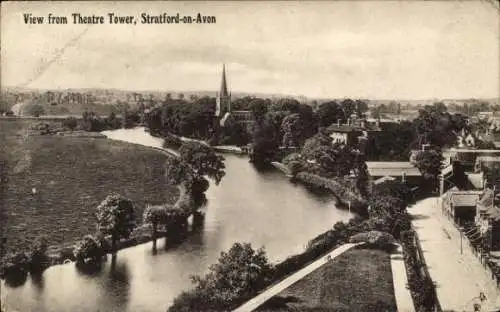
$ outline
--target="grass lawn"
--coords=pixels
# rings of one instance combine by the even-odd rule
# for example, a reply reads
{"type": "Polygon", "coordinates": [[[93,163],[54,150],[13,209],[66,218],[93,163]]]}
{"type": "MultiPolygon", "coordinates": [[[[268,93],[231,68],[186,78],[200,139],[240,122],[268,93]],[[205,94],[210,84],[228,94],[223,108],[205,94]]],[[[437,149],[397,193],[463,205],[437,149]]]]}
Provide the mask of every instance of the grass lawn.
{"type": "Polygon", "coordinates": [[[33,239],[42,234],[47,235],[50,244],[72,243],[87,234],[95,234],[95,208],[112,191],[120,193],[134,201],[139,222],[146,204],[174,203],[177,196],[177,188],[167,185],[163,177],[163,166],[167,156],[148,148],[122,142],[92,138],[44,136],[23,136],[24,131],[32,121],[22,121],[0,120],[0,173],[2,179],[0,185],[1,235],[7,238],[7,250],[22,249],[29,246],[33,239]],[[31,194],[33,187],[37,190],[36,195],[31,194]]]}
{"type": "Polygon", "coordinates": [[[393,287],[392,274],[390,262],[390,255],[385,251],[373,249],[352,249],[312,273],[279,294],[277,299],[284,299],[288,302],[286,308],[271,309],[263,308],[258,311],[331,311],[342,312],[347,311],[368,312],[397,311],[393,287]]]}

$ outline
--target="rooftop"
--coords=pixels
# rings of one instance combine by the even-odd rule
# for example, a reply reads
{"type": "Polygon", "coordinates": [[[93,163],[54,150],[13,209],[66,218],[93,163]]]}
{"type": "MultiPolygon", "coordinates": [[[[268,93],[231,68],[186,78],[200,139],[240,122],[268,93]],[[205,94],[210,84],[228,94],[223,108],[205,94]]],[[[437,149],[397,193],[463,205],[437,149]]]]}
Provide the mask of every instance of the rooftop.
{"type": "Polygon", "coordinates": [[[395,177],[399,177],[404,175],[407,176],[420,176],[422,175],[419,169],[414,166],[411,162],[371,162],[370,161],[366,162],[366,166],[367,164],[369,174],[374,177],[382,177],[386,176],[395,177]]]}
{"type": "Polygon", "coordinates": [[[483,156],[479,156],[476,158],[476,162],[484,161],[487,162],[500,162],[500,156],[495,156],[485,155],[481,155],[483,156]]]}
{"type": "Polygon", "coordinates": [[[455,207],[475,207],[479,199],[479,195],[478,194],[468,193],[459,192],[455,193],[452,193],[450,197],[450,203],[455,207]]]}

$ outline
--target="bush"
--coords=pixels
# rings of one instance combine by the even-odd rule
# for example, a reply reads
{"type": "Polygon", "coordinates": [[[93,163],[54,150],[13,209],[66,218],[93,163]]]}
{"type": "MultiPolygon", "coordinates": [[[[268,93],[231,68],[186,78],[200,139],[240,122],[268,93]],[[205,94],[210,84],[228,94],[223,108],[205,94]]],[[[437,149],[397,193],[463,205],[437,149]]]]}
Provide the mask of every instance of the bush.
{"type": "Polygon", "coordinates": [[[356,234],[354,235],[349,238],[349,243],[359,243],[364,242],[370,244],[381,245],[392,244],[396,242],[395,238],[390,234],[385,232],[375,231],[368,231],[370,232],[365,232],[356,234]]]}
{"type": "Polygon", "coordinates": [[[102,246],[101,242],[96,238],[90,235],[86,235],[78,244],[75,248],[73,253],[76,259],[76,263],[80,265],[97,265],[101,264],[102,260],[105,255],[102,246]]]}
{"type": "Polygon", "coordinates": [[[41,237],[36,239],[31,248],[31,258],[30,269],[29,267],[31,273],[40,273],[44,271],[49,265],[49,260],[47,255],[47,251],[48,245],[46,237],[41,237]]]}
{"type": "Polygon", "coordinates": [[[182,144],[182,140],[178,137],[169,133],[164,136],[164,140],[163,147],[168,148],[176,148],[174,149],[180,148],[180,147],[182,144]]]}
{"type": "Polygon", "coordinates": [[[63,123],[63,127],[68,130],[72,131],[75,130],[78,124],[77,119],[74,117],[69,117],[65,119],[64,119],[63,123]]]}
{"type": "Polygon", "coordinates": [[[0,276],[9,279],[21,278],[25,278],[29,270],[30,263],[30,259],[28,255],[24,252],[18,252],[14,253],[9,253],[2,259],[2,263],[1,267],[0,276]]]}
{"type": "Polygon", "coordinates": [[[218,262],[210,267],[209,273],[202,277],[194,276],[193,280],[196,284],[196,288],[189,292],[181,294],[174,302],[174,305],[170,307],[168,311],[224,311],[231,310],[243,302],[255,296],[257,292],[270,284],[273,273],[273,268],[269,263],[266,255],[263,249],[253,250],[250,244],[245,244],[235,243],[228,252],[222,252],[218,262]]]}
{"type": "Polygon", "coordinates": [[[47,123],[43,122],[39,122],[31,124],[30,123],[29,130],[30,132],[37,135],[47,135],[52,133],[51,125],[47,123]]]}

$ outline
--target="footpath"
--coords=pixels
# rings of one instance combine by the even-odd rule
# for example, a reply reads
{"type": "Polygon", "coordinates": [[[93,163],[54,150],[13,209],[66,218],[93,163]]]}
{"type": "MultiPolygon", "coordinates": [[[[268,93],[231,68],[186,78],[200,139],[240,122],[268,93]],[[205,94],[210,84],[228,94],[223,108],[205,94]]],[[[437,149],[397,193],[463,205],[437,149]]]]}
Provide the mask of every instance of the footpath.
{"type": "Polygon", "coordinates": [[[461,238],[460,233],[448,219],[441,213],[441,199],[437,197],[423,199],[407,210],[413,218],[412,223],[419,237],[430,276],[436,285],[437,296],[443,311],[474,311],[473,306],[476,302],[481,304],[481,311],[496,311],[500,309],[499,302],[500,292],[491,277],[474,254],[464,237],[462,242],[463,246],[461,254],[461,238]],[[482,302],[478,299],[481,293],[486,296],[486,300],[482,302]]]}

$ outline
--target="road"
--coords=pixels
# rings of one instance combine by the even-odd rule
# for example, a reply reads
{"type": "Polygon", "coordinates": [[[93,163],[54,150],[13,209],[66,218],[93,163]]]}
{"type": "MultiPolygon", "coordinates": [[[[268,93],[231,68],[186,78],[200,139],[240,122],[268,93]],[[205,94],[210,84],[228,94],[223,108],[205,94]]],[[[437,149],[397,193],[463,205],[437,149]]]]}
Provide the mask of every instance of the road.
{"type": "Polygon", "coordinates": [[[478,297],[482,291],[488,299],[482,303],[482,311],[497,311],[500,292],[491,278],[490,274],[486,271],[465,240],[463,246],[463,255],[460,250],[460,233],[446,217],[441,213],[441,198],[434,197],[421,200],[408,210],[413,217],[412,223],[419,236],[430,275],[436,285],[437,295],[443,311],[473,311],[473,304],[479,302],[478,297]]]}

